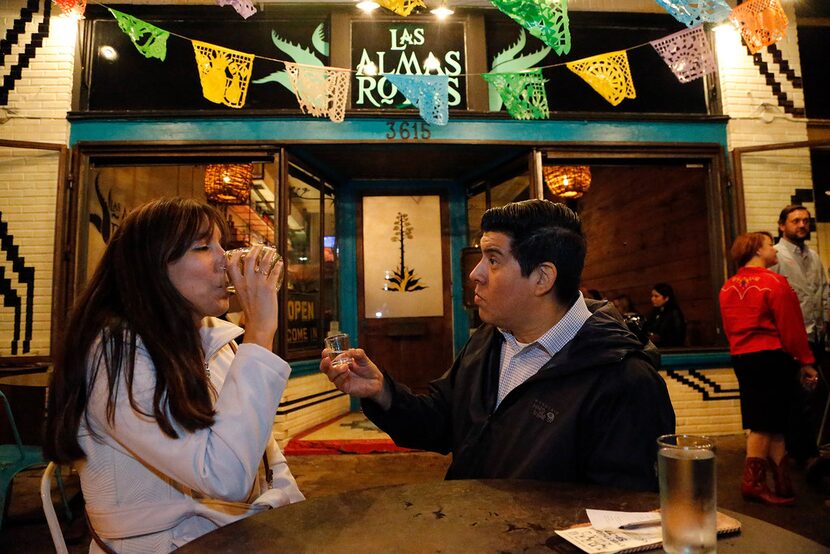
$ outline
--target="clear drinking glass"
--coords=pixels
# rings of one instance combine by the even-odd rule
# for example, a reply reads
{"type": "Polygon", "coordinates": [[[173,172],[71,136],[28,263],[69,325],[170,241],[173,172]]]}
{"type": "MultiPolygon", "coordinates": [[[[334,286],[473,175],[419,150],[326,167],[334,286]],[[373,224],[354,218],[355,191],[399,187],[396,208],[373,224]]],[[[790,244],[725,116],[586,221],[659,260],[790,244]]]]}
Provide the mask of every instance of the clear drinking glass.
{"type": "MultiPolygon", "coordinates": [[[[272,258],[268,268],[265,272],[266,276],[270,274],[274,269],[277,263],[282,260],[282,256],[276,252],[276,249],[270,246],[262,245],[255,267],[259,270],[259,263],[268,252],[272,252],[275,254],[272,258]]],[[[251,252],[253,246],[248,246],[229,250],[224,253],[227,261],[238,252],[242,253],[239,263],[241,272],[244,274],[245,260],[246,256],[251,252]]],[[[235,287],[229,280],[225,290],[231,294],[236,292],[235,287]]],[[[283,279],[283,274],[280,274],[277,284],[277,291],[281,287],[283,279]]]]}
{"type": "Polygon", "coordinates": [[[715,443],[710,437],[689,435],[665,435],[658,438],[658,466],[663,546],[665,552],[672,554],[699,554],[716,552],[716,476],[715,443]]]}
{"type": "Polygon", "coordinates": [[[326,348],[330,349],[329,358],[330,356],[332,366],[346,365],[354,360],[350,357],[341,355],[350,348],[348,335],[344,333],[341,333],[329,336],[324,339],[326,348]]]}

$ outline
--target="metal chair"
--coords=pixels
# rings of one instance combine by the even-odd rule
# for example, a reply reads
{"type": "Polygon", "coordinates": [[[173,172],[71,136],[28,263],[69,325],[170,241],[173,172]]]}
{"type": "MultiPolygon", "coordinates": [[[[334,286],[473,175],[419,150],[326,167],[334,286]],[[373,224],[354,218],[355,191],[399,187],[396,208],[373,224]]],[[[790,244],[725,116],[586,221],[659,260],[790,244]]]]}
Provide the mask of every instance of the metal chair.
{"type": "Polygon", "coordinates": [[[21,471],[34,467],[47,465],[42,454],[42,447],[23,445],[18,431],[10,405],[5,395],[0,390],[0,397],[4,404],[6,413],[15,442],[15,444],[6,444],[0,445],[0,530],[1,530],[6,513],[13,481],[16,475],[21,471]]]}
{"type": "Polygon", "coordinates": [[[52,500],[51,488],[52,476],[55,475],[61,495],[67,520],[72,520],[72,515],[67,503],[64,490],[59,466],[51,461],[47,466],[42,477],[40,487],[40,495],[44,512],[53,542],[57,554],[67,554],[68,552],[61,528],[54,507],[52,500]]]}

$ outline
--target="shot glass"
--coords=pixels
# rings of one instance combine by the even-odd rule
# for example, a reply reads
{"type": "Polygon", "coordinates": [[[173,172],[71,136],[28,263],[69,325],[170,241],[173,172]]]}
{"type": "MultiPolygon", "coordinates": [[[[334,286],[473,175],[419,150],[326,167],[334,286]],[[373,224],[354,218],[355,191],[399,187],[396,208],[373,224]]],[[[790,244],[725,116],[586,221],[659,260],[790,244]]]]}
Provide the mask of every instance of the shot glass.
{"type": "Polygon", "coordinates": [[[330,357],[332,366],[346,365],[354,360],[350,357],[341,355],[350,348],[349,340],[349,336],[344,333],[327,336],[324,340],[326,348],[330,349],[329,356],[330,357]]]}
{"type": "Polygon", "coordinates": [[[716,552],[716,466],[714,441],[710,437],[689,435],[665,435],[658,438],[658,466],[660,497],[663,549],[668,553],[699,554],[716,552]]]}
{"type": "MultiPolygon", "coordinates": [[[[262,271],[268,276],[273,271],[277,263],[282,260],[282,256],[271,246],[262,245],[254,270],[261,271],[260,262],[269,251],[275,253],[266,271],[262,271]]],[[[245,258],[251,251],[254,246],[248,246],[229,250],[225,252],[225,257],[228,262],[238,252],[243,253],[239,260],[240,270],[244,275],[245,267],[245,258]]],[[[235,287],[228,279],[228,284],[225,290],[230,293],[236,293],[235,287]]],[[[281,287],[284,275],[280,274],[277,284],[277,291],[281,287]]]]}

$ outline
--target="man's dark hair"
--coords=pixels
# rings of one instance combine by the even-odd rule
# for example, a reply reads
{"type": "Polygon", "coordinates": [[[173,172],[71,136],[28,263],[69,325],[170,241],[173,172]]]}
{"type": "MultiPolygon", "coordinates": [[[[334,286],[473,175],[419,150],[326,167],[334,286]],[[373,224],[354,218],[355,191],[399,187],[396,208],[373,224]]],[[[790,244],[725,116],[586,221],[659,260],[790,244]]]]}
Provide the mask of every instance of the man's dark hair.
{"type": "Polygon", "coordinates": [[[587,247],[579,216],[565,205],[544,200],[535,199],[508,204],[504,206],[487,210],[482,217],[481,228],[483,232],[502,232],[510,238],[511,253],[517,259],[523,277],[528,277],[532,271],[544,262],[551,262],[557,268],[557,275],[553,290],[558,301],[569,306],[578,296],[580,283],[587,247]]]}
{"type": "Polygon", "coordinates": [[[788,217],[792,212],[802,210],[809,212],[808,208],[802,205],[795,204],[791,204],[782,209],[779,216],[778,223],[780,226],[786,223],[788,217]]]}

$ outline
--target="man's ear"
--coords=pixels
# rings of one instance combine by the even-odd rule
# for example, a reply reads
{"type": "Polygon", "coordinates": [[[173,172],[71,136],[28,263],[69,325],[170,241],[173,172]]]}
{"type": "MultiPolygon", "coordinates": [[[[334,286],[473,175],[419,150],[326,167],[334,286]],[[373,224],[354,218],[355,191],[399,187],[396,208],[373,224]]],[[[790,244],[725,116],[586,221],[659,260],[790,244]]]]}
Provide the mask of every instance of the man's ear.
{"type": "Polygon", "coordinates": [[[552,262],[543,262],[533,271],[532,278],[534,279],[535,293],[538,296],[543,296],[547,294],[552,290],[558,275],[556,267],[552,262]]]}

